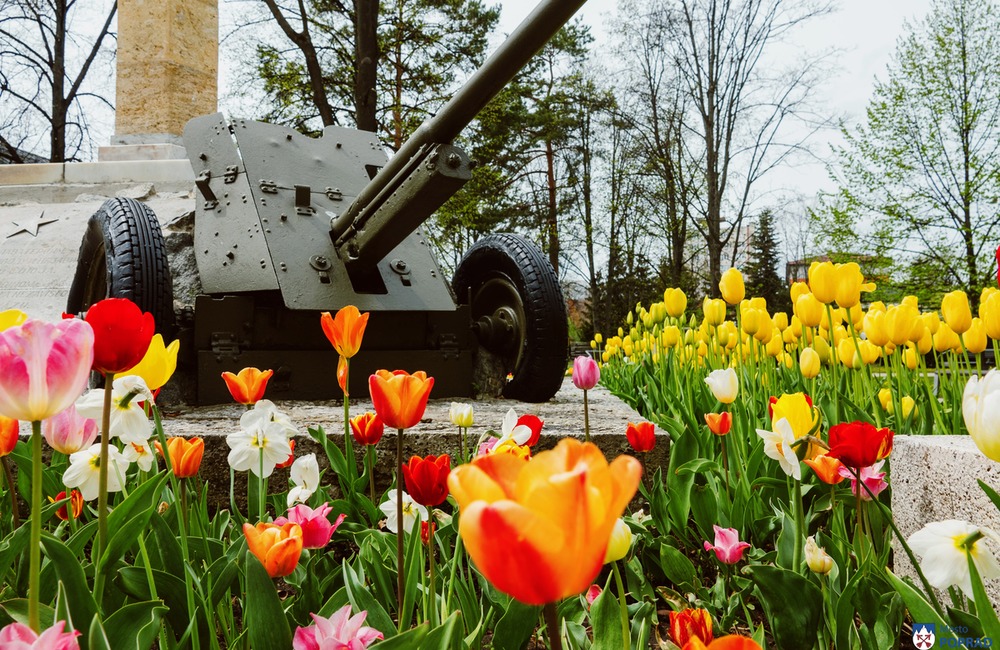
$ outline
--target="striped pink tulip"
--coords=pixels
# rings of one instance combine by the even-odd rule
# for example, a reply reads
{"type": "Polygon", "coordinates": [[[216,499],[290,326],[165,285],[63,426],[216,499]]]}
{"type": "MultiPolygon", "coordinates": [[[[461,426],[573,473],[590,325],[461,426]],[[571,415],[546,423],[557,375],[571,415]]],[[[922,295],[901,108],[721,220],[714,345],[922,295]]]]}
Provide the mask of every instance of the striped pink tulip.
{"type": "Polygon", "coordinates": [[[22,325],[0,332],[0,414],[23,421],[41,421],[59,413],[72,405],[85,388],[93,359],[93,332],[91,326],[81,320],[63,320],[55,324],[30,319],[22,325]]]}

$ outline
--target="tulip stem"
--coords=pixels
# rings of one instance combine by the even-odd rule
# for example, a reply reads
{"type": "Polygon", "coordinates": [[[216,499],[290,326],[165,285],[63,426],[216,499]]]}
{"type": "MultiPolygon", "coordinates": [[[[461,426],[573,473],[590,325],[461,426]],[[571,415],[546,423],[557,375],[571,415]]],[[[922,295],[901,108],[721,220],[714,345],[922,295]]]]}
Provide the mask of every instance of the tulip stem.
{"type": "Polygon", "coordinates": [[[9,489],[11,504],[12,522],[13,526],[12,530],[16,530],[20,525],[20,518],[17,500],[17,494],[15,485],[7,457],[3,455],[0,459],[2,464],[6,482],[9,489]]]}
{"type": "Polygon", "coordinates": [[[447,613],[452,611],[451,606],[454,584],[455,584],[457,568],[461,557],[463,538],[459,533],[456,543],[451,566],[450,575],[445,602],[445,610],[443,613],[443,617],[447,616],[447,613]]]}
{"type": "Polygon", "coordinates": [[[29,627],[37,633],[41,632],[40,621],[40,551],[42,504],[42,448],[41,421],[32,421],[32,435],[31,439],[32,455],[32,475],[30,529],[29,564],[29,627]]]}
{"type": "Polygon", "coordinates": [[[258,506],[259,516],[258,521],[263,523],[266,513],[266,491],[264,475],[264,451],[262,446],[259,453],[259,463],[260,473],[258,476],[258,506]]]}
{"type": "Polygon", "coordinates": [[[354,452],[350,425],[349,404],[349,387],[350,365],[350,358],[346,358],[345,365],[345,377],[343,393],[343,400],[345,435],[345,454],[347,462],[348,472],[348,478],[347,482],[349,492],[354,493],[354,482],[357,477],[356,459],[354,452]]]}
{"type": "Polygon", "coordinates": [[[98,527],[98,538],[91,561],[98,570],[95,571],[94,594],[99,605],[103,598],[104,572],[99,570],[99,563],[107,544],[108,472],[109,443],[110,431],[110,414],[114,377],[114,373],[108,372],[105,376],[105,390],[102,415],[101,444],[99,462],[98,527]]]}
{"type": "Polygon", "coordinates": [[[435,545],[434,536],[435,532],[433,516],[428,523],[428,550],[429,572],[429,584],[428,593],[431,605],[429,615],[430,617],[431,629],[437,628],[437,605],[435,581],[435,566],[434,555],[435,545]]]}
{"type": "Polygon", "coordinates": [[[397,458],[395,467],[396,477],[396,493],[397,541],[397,609],[400,618],[399,623],[401,631],[404,624],[402,617],[404,590],[404,559],[403,540],[404,532],[401,469],[403,453],[403,429],[399,428],[397,432],[397,458]]]}
{"type": "Polygon", "coordinates": [[[374,475],[375,455],[374,445],[367,445],[365,458],[367,467],[366,468],[369,478],[370,498],[372,503],[376,503],[374,475]]]}
{"type": "Polygon", "coordinates": [[[630,650],[631,646],[631,642],[628,621],[628,614],[626,602],[626,594],[617,561],[613,561],[612,566],[618,594],[619,600],[620,617],[623,637],[623,646],[624,650],[630,650]]]}
{"type": "Polygon", "coordinates": [[[585,427],[585,442],[591,442],[589,419],[588,391],[584,388],[583,393],[584,405],[585,427]]]}
{"type": "Polygon", "coordinates": [[[562,644],[559,619],[555,603],[546,603],[543,608],[543,613],[548,633],[550,650],[562,650],[562,644]]]}
{"type": "Polygon", "coordinates": [[[807,535],[804,522],[802,492],[800,480],[790,477],[793,484],[793,503],[795,522],[795,542],[793,549],[792,568],[795,573],[799,573],[802,556],[803,546],[804,540],[807,535]]]}

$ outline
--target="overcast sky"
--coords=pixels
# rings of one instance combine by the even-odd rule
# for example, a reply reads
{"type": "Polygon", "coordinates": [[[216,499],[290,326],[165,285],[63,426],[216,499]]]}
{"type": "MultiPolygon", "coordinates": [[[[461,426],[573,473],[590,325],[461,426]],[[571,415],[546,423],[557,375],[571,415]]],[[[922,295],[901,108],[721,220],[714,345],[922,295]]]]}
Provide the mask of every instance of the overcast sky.
{"type": "MultiPolygon", "coordinates": [[[[794,56],[796,48],[807,51],[839,50],[831,59],[835,69],[824,90],[822,101],[830,114],[844,118],[849,124],[863,116],[872,91],[875,78],[886,79],[885,72],[906,21],[917,22],[929,11],[931,0],[836,0],[836,12],[803,25],[792,37],[788,54],[794,56]]],[[[822,164],[798,161],[792,169],[776,170],[770,182],[776,189],[791,189],[809,199],[820,189],[828,188],[827,174],[822,164]]],[[[610,38],[604,27],[615,10],[617,0],[588,0],[579,13],[590,26],[599,46],[610,38]]],[[[502,5],[501,29],[508,34],[538,4],[532,0],[503,0],[502,5]]],[[[837,132],[831,131],[815,136],[813,147],[817,155],[827,156],[831,142],[839,141],[837,132]]]]}

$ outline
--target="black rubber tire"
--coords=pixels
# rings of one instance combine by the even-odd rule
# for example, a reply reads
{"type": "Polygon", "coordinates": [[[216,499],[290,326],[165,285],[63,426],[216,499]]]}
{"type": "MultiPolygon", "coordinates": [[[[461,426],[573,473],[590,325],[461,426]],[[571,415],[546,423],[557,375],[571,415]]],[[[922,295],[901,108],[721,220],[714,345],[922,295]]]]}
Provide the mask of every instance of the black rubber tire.
{"type": "Polygon", "coordinates": [[[159,223],[152,209],[140,202],[126,198],[114,198],[107,201],[90,217],[79,251],[77,268],[69,294],[66,312],[80,315],[93,304],[106,297],[127,298],[154,316],[157,331],[169,340],[174,331],[174,315],[171,277],[164,239],[159,223]]]}
{"type": "Polygon", "coordinates": [[[530,402],[543,402],[552,398],[562,385],[568,361],[568,320],[565,302],[554,269],[534,244],[520,235],[508,233],[495,233],[478,240],[465,254],[458,266],[453,282],[453,288],[460,304],[471,304],[473,322],[483,314],[477,313],[477,295],[490,281],[510,284],[521,299],[516,311],[523,312],[524,321],[520,345],[499,353],[512,376],[503,389],[504,397],[530,402]]]}

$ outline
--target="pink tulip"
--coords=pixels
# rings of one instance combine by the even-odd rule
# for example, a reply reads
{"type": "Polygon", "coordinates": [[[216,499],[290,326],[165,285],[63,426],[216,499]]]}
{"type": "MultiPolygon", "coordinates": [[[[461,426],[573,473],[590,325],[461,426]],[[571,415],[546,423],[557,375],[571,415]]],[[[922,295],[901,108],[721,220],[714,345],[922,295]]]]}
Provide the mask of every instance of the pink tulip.
{"type": "Polygon", "coordinates": [[[85,448],[89,448],[97,438],[98,428],[95,420],[81,416],[76,410],[75,405],[71,406],[52,417],[42,422],[42,433],[47,443],[56,451],[69,455],[85,448]]]}
{"type": "MultiPolygon", "coordinates": [[[[866,501],[871,500],[868,490],[877,498],[880,493],[888,487],[888,483],[885,479],[885,472],[880,471],[886,461],[882,460],[870,466],[862,468],[859,476],[869,490],[861,489],[861,498],[866,501]]],[[[853,473],[848,468],[841,465],[838,471],[839,475],[851,480],[851,490],[853,495],[857,496],[859,488],[857,479],[853,473]]]]}
{"type": "Polygon", "coordinates": [[[329,619],[310,613],[315,625],[297,628],[293,640],[293,650],[325,650],[329,649],[346,650],[363,650],[375,641],[384,638],[382,633],[369,627],[362,625],[367,615],[365,610],[351,618],[351,606],[349,603],[335,613],[329,619]]]}
{"type": "Polygon", "coordinates": [[[31,319],[18,327],[13,327],[0,332],[0,414],[23,421],[42,421],[68,408],[85,389],[93,358],[93,331],[86,322],[74,319],[51,323],[31,319]]]}
{"type": "Polygon", "coordinates": [[[745,549],[750,548],[750,543],[739,541],[739,534],[737,530],[732,528],[722,528],[718,525],[714,525],[715,537],[715,544],[714,546],[707,541],[704,542],[704,547],[706,551],[714,551],[719,561],[725,564],[735,564],[741,560],[745,549]]]}
{"type": "Polygon", "coordinates": [[[585,594],[585,598],[588,606],[588,609],[602,592],[602,588],[596,584],[592,584],[585,594]]]}
{"type": "Polygon", "coordinates": [[[572,379],[575,386],[583,390],[589,390],[595,387],[598,383],[600,379],[600,370],[596,361],[592,358],[588,356],[579,356],[574,359],[572,379]]]}
{"type": "Polygon", "coordinates": [[[303,548],[316,549],[325,547],[329,542],[334,532],[347,516],[341,513],[332,525],[326,515],[333,509],[325,503],[314,510],[305,504],[300,504],[288,510],[288,518],[282,517],[277,518],[274,523],[282,526],[288,522],[297,523],[302,528],[303,548]]]}
{"type": "Polygon", "coordinates": [[[9,650],[79,650],[79,645],[76,638],[80,633],[76,631],[68,632],[63,632],[65,621],[57,621],[53,626],[43,631],[40,635],[36,633],[29,627],[20,623],[11,623],[0,630],[0,647],[9,650]]]}

